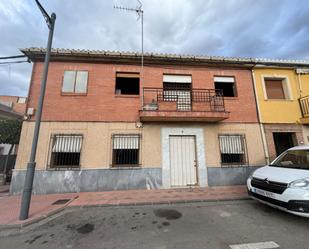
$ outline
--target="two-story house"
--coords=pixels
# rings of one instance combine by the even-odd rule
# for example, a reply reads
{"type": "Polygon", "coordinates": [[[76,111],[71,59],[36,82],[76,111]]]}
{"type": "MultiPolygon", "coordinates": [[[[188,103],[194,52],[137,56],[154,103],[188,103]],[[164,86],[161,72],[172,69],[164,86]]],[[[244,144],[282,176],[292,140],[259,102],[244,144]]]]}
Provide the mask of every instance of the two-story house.
{"type": "MultiPolygon", "coordinates": [[[[249,174],[254,168],[265,164],[262,135],[257,112],[251,68],[256,64],[250,59],[215,57],[201,57],[145,53],[143,69],[140,63],[142,56],[138,53],[127,53],[100,51],[52,49],[36,160],[37,164],[34,183],[34,193],[45,193],[89,191],[142,188],[167,188],[243,184],[249,174]]],[[[19,152],[11,186],[11,193],[16,194],[22,191],[27,162],[29,157],[34,127],[35,110],[37,106],[43,67],[45,49],[32,48],[21,50],[33,63],[27,108],[34,108],[34,113],[23,123],[19,152]]]]}
{"type": "Polygon", "coordinates": [[[260,119],[262,126],[262,133],[265,139],[265,149],[267,156],[270,161],[287,149],[294,146],[309,142],[308,139],[304,139],[304,133],[309,134],[305,124],[309,124],[307,117],[309,109],[309,103],[306,96],[309,95],[309,80],[308,69],[309,63],[305,61],[275,61],[269,62],[266,60],[259,60],[252,71],[255,85],[257,100],[257,106],[259,111],[260,119]]]}
{"type": "MultiPolygon", "coordinates": [[[[26,97],[16,96],[0,95],[0,121],[3,120],[11,119],[18,120],[22,120],[25,114],[26,106],[26,97]]],[[[4,172],[4,168],[6,168],[6,173],[10,172],[12,168],[14,168],[15,161],[16,159],[16,155],[18,151],[18,144],[13,145],[9,144],[1,144],[0,142],[0,173],[4,172]],[[4,165],[7,164],[6,166],[4,165]]]]}

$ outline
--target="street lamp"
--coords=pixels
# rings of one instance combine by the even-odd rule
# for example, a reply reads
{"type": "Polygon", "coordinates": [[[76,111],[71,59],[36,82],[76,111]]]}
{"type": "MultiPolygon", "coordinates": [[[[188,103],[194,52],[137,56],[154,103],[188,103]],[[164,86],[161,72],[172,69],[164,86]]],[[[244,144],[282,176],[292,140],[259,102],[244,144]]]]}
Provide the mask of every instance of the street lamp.
{"type": "Polygon", "coordinates": [[[56,14],[53,13],[49,16],[38,0],[34,0],[42,13],[45,20],[49,29],[49,33],[46,52],[44,64],[44,67],[41,84],[41,88],[39,98],[38,105],[36,113],[35,126],[30,157],[29,161],[27,165],[27,170],[24,185],[21,204],[20,210],[20,214],[19,219],[24,220],[28,218],[29,214],[29,210],[32,192],[33,182],[35,171],[36,162],[35,161],[38,139],[39,135],[43,104],[45,93],[46,84],[50,57],[54,28],[56,18],[56,14]]]}

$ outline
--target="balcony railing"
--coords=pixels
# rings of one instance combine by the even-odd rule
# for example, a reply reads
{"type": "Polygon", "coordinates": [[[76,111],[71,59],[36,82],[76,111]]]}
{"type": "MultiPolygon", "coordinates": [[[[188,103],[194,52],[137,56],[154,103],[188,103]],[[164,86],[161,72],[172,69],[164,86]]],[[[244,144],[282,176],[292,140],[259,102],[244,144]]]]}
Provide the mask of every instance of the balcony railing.
{"type": "Polygon", "coordinates": [[[299,102],[302,115],[303,118],[308,117],[309,117],[309,95],[307,96],[305,96],[301,98],[299,98],[299,102]]]}
{"type": "Polygon", "coordinates": [[[171,119],[186,121],[189,121],[191,117],[192,121],[205,119],[209,120],[218,121],[227,118],[228,113],[225,110],[224,99],[222,90],[208,89],[194,89],[190,90],[186,89],[168,89],[168,90],[160,88],[143,88],[144,103],[143,110],[141,110],[140,117],[143,120],[160,121],[171,119]]]}

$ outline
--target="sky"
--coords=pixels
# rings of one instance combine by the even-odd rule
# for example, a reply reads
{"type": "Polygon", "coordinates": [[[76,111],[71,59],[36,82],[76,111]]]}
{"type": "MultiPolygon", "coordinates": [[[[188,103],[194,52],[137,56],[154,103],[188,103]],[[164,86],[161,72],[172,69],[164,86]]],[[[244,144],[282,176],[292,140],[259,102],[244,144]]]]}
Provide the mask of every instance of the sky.
{"type": "MultiPolygon", "coordinates": [[[[277,59],[302,59],[309,60],[309,0],[142,0],[144,13],[144,46],[146,52],[185,54],[268,58],[277,59]]],[[[136,8],[139,2],[132,0],[39,0],[48,13],[55,12],[57,16],[54,35],[53,48],[65,48],[128,51],[141,51],[141,23],[135,12],[129,12],[113,9],[114,5],[136,8]]],[[[36,5],[34,0],[0,0],[0,57],[17,55],[21,54],[18,48],[37,47],[46,47],[48,31],[45,21],[36,5]]],[[[19,63],[21,64],[0,65],[0,95],[8,95],[27,96],[32,67],[32,63],[19,63]]]]}

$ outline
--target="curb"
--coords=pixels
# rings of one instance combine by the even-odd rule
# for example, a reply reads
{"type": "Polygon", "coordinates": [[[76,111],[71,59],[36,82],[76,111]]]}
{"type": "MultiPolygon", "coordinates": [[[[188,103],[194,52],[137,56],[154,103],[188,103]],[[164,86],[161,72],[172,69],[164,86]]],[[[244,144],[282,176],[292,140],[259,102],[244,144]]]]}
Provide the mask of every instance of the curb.
{"type": "Polygon", "coordinates": [[[183,200],[166,201],[150,202],[142,202],[122,203],[104,204],[100,204],[80,205],[74,205],[67,208],[80,208],[107,207],[118,207],[133,206],[131,207],[138,206],[145,206],[162,205],[183,204],[197,203],[214,202],[234,201],[245,200],[250,200],[252,199],[248,196],[243,196],[245,197],[226,198],[222,199],[203,199],[183,200]]]}

